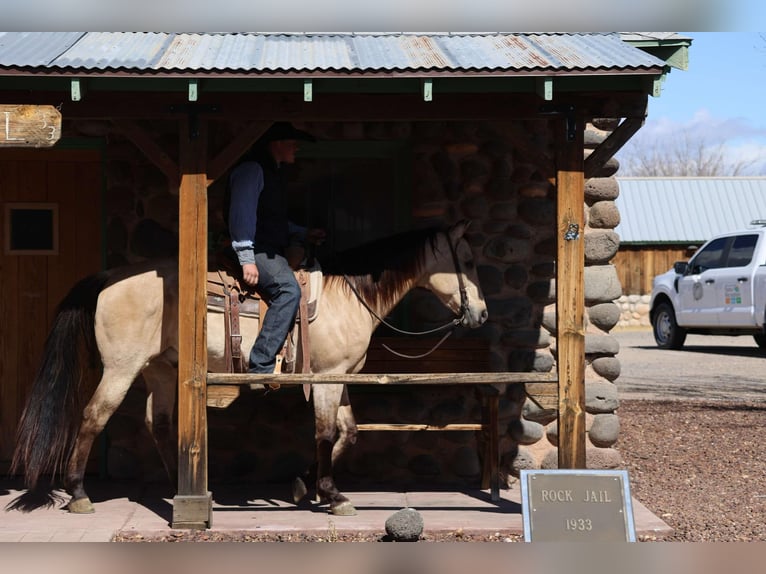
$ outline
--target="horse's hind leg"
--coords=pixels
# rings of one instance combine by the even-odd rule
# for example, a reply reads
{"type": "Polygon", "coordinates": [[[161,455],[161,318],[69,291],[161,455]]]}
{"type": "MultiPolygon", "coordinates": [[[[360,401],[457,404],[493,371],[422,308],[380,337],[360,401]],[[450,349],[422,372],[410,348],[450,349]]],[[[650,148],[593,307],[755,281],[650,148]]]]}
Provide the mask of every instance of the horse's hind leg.
{"type": "Polygon", "coordinates": [[[177,444],[174,433],[173,416],[176,396],[177,380],[177,368],[166,357],[157,357],[142,372],[147,388],[147,401],[145,417],[145,423],[153,438],[171,483],[175,485],[177,481],[177,444]]]}
{"type": "Polygon", "coordinates": [[[138,372],[138,368],[131,368],[126,365],[119,367],[105,367],[102,377],[94,394],[83,411],[83,419],[68,463],[64,484],[66,490],[72,497],[67,506],[68,510],[73,513],[90,513],[95,512],[93,506],[84,488],[84,475],[87,462],[94,440],[103,429],[109,419],[122,402],[138,372]]]}
{"type": "MultiPolygon", "coordinates": [[[[346,416],[339,417],[341,402],[348,406],[348,396],[344,385],[319,385],[313,388],[314,399],[317,451],[317,493],[320,499],[329,503],[331,513],[338,515],[356,515],[356,510],[349,500],[337,489],[332,475],[333,463],[343,451],[346,445],[355,441],[356,428],[352,423],[353,431],[345,425],[349,420],[353,423],[353,415],[350,419],[346,416]],[[338,423],[341,419],[344,423],[340,434],[341,443],[336,443],[336,434],[339,429],[338,423]]],[[[350,406],[346,411],[350,414],[350,406]]]]}

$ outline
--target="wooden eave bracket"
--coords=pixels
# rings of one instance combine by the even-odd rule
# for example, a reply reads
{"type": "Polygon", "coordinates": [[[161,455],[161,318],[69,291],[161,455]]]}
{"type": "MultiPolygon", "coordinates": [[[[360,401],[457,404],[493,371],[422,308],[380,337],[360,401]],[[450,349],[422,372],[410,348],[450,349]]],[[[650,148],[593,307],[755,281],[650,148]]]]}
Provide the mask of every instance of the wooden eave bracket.
{"type": "Polygon", "coordinates": [[[644,123],[645,117],[635,117],[633,118],[627,118],[621,122],[615,130],[588,155],[584,162],[584,175],[585,179],[593,178],[606,163],[640,128],[644,123]]]}
{"type": "MultiPolygon", "coordinates": [[[[112,119],[113,125],[139,149],[166,177],[171,190],[177,190],[180,183],[178,163],[165,152],[151,137],[146,130],[131,120],[123,119],[112,119]]],[[[207,172],[208,176],[207,180],[208,186],[224,174],[253,144],[265,131],[271,124],[271,122],[255,121],[248,125],[222,150],[209,162],[207,172]]]]}
{"type": "Polygon", "coordinates": [[[261,121],[253,121],[240,131],[235,138],[208,163],[207,173],[208,175],[208,186],[223,175],[259,138],[271,124],[271,122],[261,121]]]}
{"type": "Polygon", "coordinates": [[[177,190],[180,183],[178,163],[171,158],[151,137],[143,128],[131,120],[121,119],[111,119],[116,128],[126,137],[156,166],[164,173],[168,180],[169,186],[171,190],[177,190]]]}

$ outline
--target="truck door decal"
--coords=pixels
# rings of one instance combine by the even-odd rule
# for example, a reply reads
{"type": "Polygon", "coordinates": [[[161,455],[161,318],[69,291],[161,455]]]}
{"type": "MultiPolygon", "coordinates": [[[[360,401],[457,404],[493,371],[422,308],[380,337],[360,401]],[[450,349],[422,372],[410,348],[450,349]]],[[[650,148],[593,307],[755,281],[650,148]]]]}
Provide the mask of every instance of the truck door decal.
{"type": "Polygon", "coordinates": [[[730,306],[731,305],[742,305],[742,296],[739,284],[726,284],[724,287],[724,305],[730,306]]]}

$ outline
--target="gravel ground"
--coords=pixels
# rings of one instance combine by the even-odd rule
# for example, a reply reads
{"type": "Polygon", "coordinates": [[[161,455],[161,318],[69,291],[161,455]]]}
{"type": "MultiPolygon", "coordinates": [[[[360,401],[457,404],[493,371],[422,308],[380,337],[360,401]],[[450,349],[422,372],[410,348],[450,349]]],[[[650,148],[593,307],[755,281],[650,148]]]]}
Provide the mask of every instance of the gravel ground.
{"type": "MultiPolygon", "coordinates": [[[[623,467],[629,471],[631,494],[674,529],[674,534],[663,541],[698,542],[766,541],[766,440],[766,405],[761,401],[627,400],[621,402],[618,412],[621,424],[620,438],[617,447],[623,457],[623,467]]],[[[160,536],[149,540],[128,535],[117,537],[115,541],[131,541],[350,542],[386,541],[381,534],[320,536],[297,533],[283,534],[191,531],[160,536]]],[[[518,542],[522,537],[469,536],[458,531],[438,536],[424,535],[423,542],[518,542]]],[[[658,539],[650,537],[640,541],[651,542],[658,539]]]]}
{"type": "Polygon", "coordinates": [[[675,530],[669,541],[702,542],[766,541],[766,442],[763,438],[766,428],[766,405],[761,401],[622,401],[619,409],[621,432],[617,447],[623,456],[624,468],[628,469],[632,495],[675,530]]]}

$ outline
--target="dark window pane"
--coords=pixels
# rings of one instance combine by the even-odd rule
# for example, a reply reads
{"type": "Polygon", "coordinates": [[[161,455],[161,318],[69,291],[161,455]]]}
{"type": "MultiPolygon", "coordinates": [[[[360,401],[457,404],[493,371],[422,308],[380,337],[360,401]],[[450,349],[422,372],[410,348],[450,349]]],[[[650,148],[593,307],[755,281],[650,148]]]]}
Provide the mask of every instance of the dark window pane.
{"type": "Polygon", "coordinates": [[[747,266],[751,262],[757,241],[758,236],[754,234],[752,235],[736,236],[727,260],[727,267],[738,267],[747,266]]]}
{"type": "Polygon", "coordinates": [[[723,252],[727,238],[719,238],[713,241],[695,256],[692,263],[692,273],[697,274],[701,273],[708,269],[718,268],[722,266],[722,258],[723,252]]]}
{"type": "Polygon", "coordinates": [[[54,213],[52,209],[10,208],[10,251],[52,251],[54,247],[54,213]]]}

